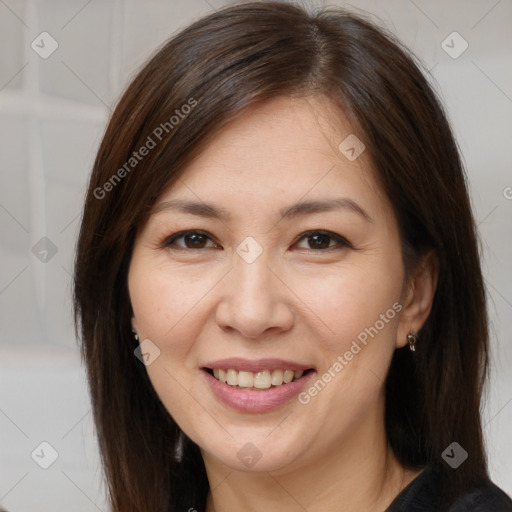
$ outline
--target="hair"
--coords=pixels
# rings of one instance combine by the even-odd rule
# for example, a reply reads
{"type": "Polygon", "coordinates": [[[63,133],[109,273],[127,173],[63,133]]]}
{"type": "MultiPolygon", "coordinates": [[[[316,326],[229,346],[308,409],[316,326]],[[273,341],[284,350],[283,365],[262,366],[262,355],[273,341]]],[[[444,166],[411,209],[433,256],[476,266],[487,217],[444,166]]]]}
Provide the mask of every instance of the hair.
{"type": "Polygon", "coordinates": [[[310,12],[299,6],[276,2],[251,2],[224,8],[196,21],[166,42],[135,76],[115,108],[98,151],[90,179],[77,246],[74,279],[75,324],[87,370],[96,430],[113,512],[177,512],[191,508],[204,511],[209,485],[199,447],[186,437],[181,460],[175,456],[182,432],[160,401],[141,362],[133,354],[138,345],[131,330],[132,309],[126,281],[136,233],[145,223],[152,206],[165,189],[172,185],[221,128],[254,104],[284,96],[300,98],[324,96],[349,117],[373,164],[377,181],[393,207],[400,230],[404,268],[409,270],[426,250],[434,251],[439,265],[439,278],[430,314],[421,330],[414,354],[405,347],[394,352],[385,385],[386,398],[385,425],[388,440],[399,462],[410,469],[433,465],[443,474],[446,501],[488,477],[480,417],[480,402],[488,364],[488,331],[485,290],[480,264],[479,246],[461,158],[441,103],[426,79],[420,63],[391,34],[362,15],[332,7],[310,12]],[[469,458],[455,471],[440,456],[454,440],[469,452],[469,458]],[[154,144],[143,159],[136,155],[141,146],[150,147],[150,139],[154,144]]]}

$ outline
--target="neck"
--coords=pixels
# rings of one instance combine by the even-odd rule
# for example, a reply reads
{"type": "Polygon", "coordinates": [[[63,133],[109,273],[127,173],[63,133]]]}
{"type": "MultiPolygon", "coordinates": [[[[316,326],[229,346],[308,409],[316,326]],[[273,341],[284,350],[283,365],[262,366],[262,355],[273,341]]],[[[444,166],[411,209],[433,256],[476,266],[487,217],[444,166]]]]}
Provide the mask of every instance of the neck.
{"type": "Polygon", "coordinates": [[[313,462],[274,472],[246,472],[236,471],[219,464],[218,460],[203,454],[210,485],[206,512],[219,512],[229,510],[243,510],[247,512],[258,512],[262,510],[275,510],[278,502],[280,512],[294,512],[306,510],[313,512],[337,511],[352,512],[363,510],[384,511],[399,493],[421,471],[407,470],[399,464],[387,443],[384,428],[376,428],[375,418],[371,418],[365,425],[359,425],[351,435],[317,456],[313,462]]]}

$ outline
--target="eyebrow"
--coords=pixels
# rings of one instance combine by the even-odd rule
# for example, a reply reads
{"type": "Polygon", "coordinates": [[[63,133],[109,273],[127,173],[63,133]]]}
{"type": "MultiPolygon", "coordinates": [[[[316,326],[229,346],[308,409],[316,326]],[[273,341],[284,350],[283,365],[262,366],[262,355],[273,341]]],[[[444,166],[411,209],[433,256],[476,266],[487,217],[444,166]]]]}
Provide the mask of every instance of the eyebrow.
{"type": "MultiPolygon", "coordinates": [[[[371,224],[373,220],[370,216],[362,207],[352,200],[348,198],[334,198],[332,199],[303,201],[284,208],[279,211],[281,220],[294,218],[309,214],[318,213],[341,209],[345,209],[354,212],[371,224]]],[[[156,205],[151,214],[152,215],[168,210],[176,210],[181,212],[206,218],[210,218],[228,221],[232,219],[231,215],[225,208],[203,202],[199,202],[180,199],[173,199],[156,205]]]]}

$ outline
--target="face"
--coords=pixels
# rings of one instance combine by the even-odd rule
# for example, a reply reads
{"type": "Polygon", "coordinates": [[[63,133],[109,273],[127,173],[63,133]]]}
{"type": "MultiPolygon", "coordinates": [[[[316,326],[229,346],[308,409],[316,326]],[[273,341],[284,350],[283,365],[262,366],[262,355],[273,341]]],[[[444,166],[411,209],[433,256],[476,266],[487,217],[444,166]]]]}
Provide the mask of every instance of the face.
{"type": "Polygon", "coordinates": [[[137,234],[128,280],[133,312],[132,324],[150,355],[146,369],[157,394],[178,425],[201,449],[204,457],[234,469],[249,471],[278,471],[307,464],[351,443],[362,429],[383,429],[383,383],[394,350],[401,341],[404,274],[397,223],[390,204],[377,185],[365,151],[356,159],[358,146],[343,142],[354,131],[343,116],[335,111],[326,99],[280,98],[252,108],[225,127],[172,187],[162,193],[148,222],[137,234]]]}

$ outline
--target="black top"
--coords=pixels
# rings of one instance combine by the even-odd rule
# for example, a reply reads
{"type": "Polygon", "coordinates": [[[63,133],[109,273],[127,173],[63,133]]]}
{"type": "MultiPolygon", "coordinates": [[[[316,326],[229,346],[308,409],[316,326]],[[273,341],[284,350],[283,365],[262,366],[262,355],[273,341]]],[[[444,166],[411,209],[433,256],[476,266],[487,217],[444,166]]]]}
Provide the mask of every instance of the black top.
{"type": "Polygon", "coordinates": [[[440,475],[433,468],[428,467],[407,486],[401,492],[384,512],[512,512],[512,500],[500,489],[490,481],[472,489],[460,496],[450,506],[441,507],[442,482],[440,475]]]}

